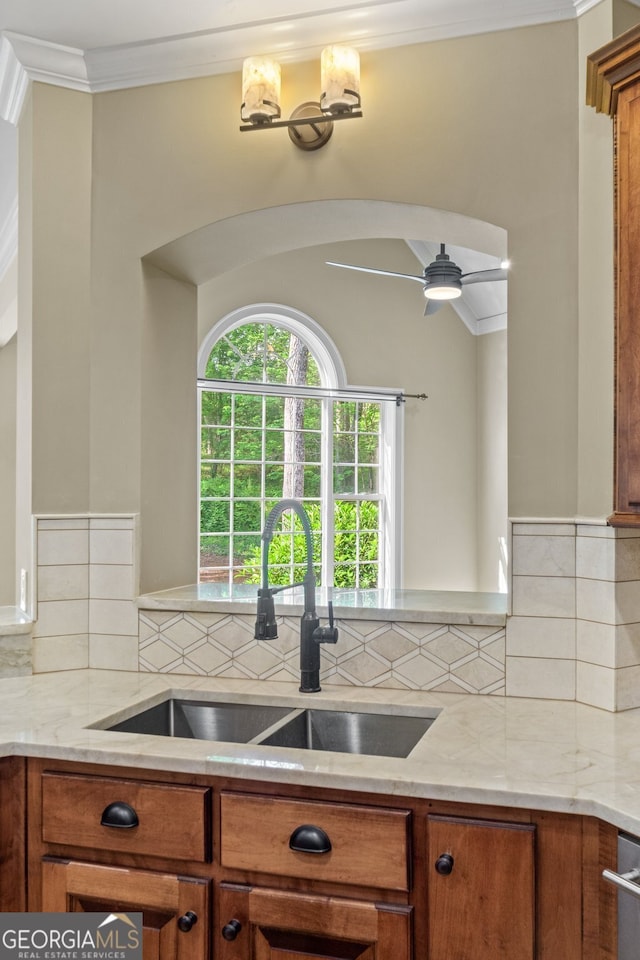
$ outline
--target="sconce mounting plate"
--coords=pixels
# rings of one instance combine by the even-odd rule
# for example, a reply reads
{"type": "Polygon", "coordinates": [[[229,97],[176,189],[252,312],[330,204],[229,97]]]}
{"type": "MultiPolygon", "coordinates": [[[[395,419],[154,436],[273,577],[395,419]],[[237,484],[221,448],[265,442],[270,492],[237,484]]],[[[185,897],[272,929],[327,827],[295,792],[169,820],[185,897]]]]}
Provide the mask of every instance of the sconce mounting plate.
{"type": "Polygon", "coordinates": [[[333,132],[333,123],[331,119],[324,119],[319,102],[309,101],[301,104],[292,112],[290,120],[305,120],[309,122],[289,126],[288,130],[290,139],[299,148],[305,151],[311,151],[319,149],[327,143],[333,132]]]}

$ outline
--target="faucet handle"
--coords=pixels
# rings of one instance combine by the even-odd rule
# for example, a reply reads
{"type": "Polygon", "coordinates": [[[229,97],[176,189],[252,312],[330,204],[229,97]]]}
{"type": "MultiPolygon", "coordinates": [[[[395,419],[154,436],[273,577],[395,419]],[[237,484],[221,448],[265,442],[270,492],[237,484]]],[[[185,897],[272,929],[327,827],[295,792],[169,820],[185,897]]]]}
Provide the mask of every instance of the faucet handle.
{"type": "Polygon", "coordinates": [[[328,614],[329,626],[325,627],[317,627],[313,632],[313,639],[319,643],[336,643],[338,639],[338,628],[334,626],[333,604],[332,601],[328,601],[328,614]]]}

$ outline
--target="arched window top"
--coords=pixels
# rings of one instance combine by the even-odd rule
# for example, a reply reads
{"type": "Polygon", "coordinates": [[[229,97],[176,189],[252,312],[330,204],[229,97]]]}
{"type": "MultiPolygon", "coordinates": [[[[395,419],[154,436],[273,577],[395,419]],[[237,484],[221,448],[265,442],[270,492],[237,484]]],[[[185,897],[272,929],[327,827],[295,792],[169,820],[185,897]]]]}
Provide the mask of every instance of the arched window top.
{"type": "Polygon", "coordinates": [[[282,384],[298,382],[296,371],[291,369],[290,334],[294,334],[307,348],[309,356],[304,383],[336,389],[346,386],[346,373],[335,344],[322,328],[311,318],[302,312],[280,304],[264,303],[249,305],[231,312],[214,325],[204,339],[198,355],[198,377],[258,383],[282,384]]]}

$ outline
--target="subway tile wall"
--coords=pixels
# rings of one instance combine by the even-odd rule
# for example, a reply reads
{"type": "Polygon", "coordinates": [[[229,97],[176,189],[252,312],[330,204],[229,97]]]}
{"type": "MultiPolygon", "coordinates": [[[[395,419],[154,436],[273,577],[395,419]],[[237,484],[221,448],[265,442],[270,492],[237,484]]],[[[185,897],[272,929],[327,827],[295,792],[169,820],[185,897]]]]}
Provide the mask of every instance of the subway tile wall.
{"type": "Polygon", "coordinates": [[[512,615],[507,621],[506,658],[506,692],[510,695],[557,699],[573,699],[612,711],[640,706],[640,535],[636,531],[618,529],[597,524],[541,522],[512,523],[512,615]]]}
{"type": "Polygon", "coordinates": [[[36,517],[35,524],[36,581],[36,621],[33,632],[33,671],[37,672],[88,667],[130,670],[138,670],[138,617],[135,599],[138,595],[137,520],[135,516],[93,516],[89,517],[36,517]]]}

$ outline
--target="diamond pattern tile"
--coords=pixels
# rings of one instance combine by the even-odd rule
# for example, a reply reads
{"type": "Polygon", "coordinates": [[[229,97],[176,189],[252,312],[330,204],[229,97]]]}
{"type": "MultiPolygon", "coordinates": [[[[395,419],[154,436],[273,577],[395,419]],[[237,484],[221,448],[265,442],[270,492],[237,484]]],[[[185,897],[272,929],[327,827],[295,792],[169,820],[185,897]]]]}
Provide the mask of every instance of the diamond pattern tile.
{"type": "MultiPolygon", "coordinates": [[[[481,626],[354,620],[337,622],[340,633],[338,644],[322,646],[322,681],[342,685],[499,694],[504,694],[505,658],[505,629],[492,626],[481,626]]],[[[222,615],[191,612],[187,614],[169,611],[139,611],[139,668],[144,671],[189,673],[196,675],[296,680],[298,676],[299,623],[297,617],[280,619],[278,639],[268,642],[254,641],[254,615],[222,615]]]]}
{"type": "Polygon", "coordinates": [[[430,639],[423,647],[431,654],[432,654],[444,663],[451,664],[477,652],[477,646],[467,640],[461,638],[451,631],[447,631],[434,639],[430,639]]]}
{"type": "Polygon", "coordinates": [[[196,641],[204,638],[206,631],[191,620],[184,618],[173,624],[168,628],[163,629],[163,636],[178,647],[184,649],[192,644],[196,641]]]}

